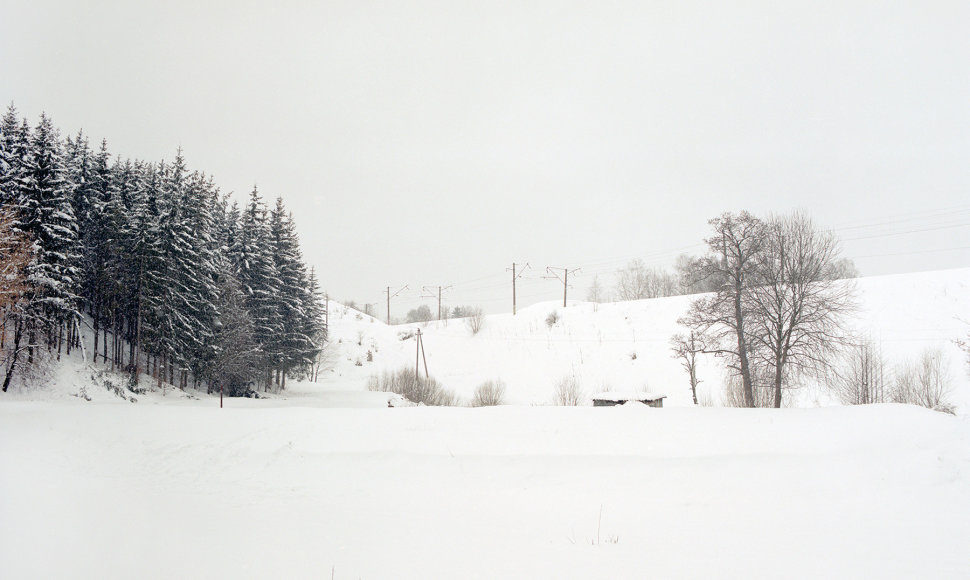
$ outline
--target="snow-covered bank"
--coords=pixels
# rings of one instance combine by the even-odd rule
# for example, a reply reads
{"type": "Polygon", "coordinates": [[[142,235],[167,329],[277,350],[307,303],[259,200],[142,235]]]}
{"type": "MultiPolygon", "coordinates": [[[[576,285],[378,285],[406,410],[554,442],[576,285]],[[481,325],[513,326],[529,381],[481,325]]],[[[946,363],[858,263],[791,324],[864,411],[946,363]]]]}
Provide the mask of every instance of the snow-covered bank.
{"type": "Polygon", "coordinates": [[[7,578],[329,578],[333,569],[335,578],[853,578],[955,578],[970,575],[966,549],[970,536],[970,420],[903,406],[784,410],[508,407],[494,408],[325,409],[292,407],[230,408],[51,401],[0,404],[0,576],[7,578]]]}
{"type": "MultiPolygon", "coordinates": [[[[471,399],[476,387],[492,378],[506,382],[506,400],[513,404],[545,404],[551,402],[556,382],[566,376],[575,377],[587,394],[608,389],[660,391],[668,395],[665,406],[692,406],[687,375],[670,353],[669,337],[684,330],[677,324],[693,297],[677,297],[605,304],[573,303],[566,309],[558,302],[536,304],[517,313],[488,316],[480,333],[473,336],[462,319],[418,325],[385,326],[382,322],[334,304],[330,316],[332,371],[322,373],[320,385],[292,385],[291,391],[308,393],[347,389],[363,390],[369,375],[415,364],[415,340],[409,337],[421,326],[429,372],[466,401],[471,399]],[[549,325],[546,319],[555,311],[558,320],[549,325]]],[[[870,338],[880,347],[890,374],[896,366],[915,360],[925,348],[940,348],[946,357],[953,390],[951,399],[961,413],[970,412],[970,381],[963,353],[952,342],[970,332],[970,268],[863,278],[854,281],[860,305],[849,324],[861,336],[870,338]]],[[[718,401],[725,378],[720,361],[712,356],[699,360],[700,397],[718,401]]],[[[809,388],[792,394],[802,407],[835,403],[828,391],[809,388]]]]}

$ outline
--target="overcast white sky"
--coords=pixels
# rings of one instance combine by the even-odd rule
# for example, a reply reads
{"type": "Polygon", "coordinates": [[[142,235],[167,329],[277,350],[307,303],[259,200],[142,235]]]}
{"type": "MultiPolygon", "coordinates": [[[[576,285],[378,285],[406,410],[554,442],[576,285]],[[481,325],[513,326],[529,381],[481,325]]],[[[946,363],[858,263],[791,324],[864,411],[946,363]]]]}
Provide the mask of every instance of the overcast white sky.
{"type": "Polygon", "coordinates": [[[546,265],[581,267],[572,295],[580,299],[596,273],[605,284],[611,272],[636,256],[653,265],[669,265],[678,251],[700,252],[707,219],[723,211],[782,212],[805,208],[822,226],[835,228],[864,275],[970,266],[970,2],[494,2],[156,2],[0,2],[0,101],[14,104],[33,122],[45,110],[65,132],[82,128],[94,141],[106,136],[112,152],[147,160],[171,159],[180,145],[192,167],[212,174],[222,189],[244,197],[255,182],[268,200],[281,195],[296,217],[306,254],[333,298],[382,304],[384,287],[411,287],[391,304],[397,317],[419,304],[422,285],[453,285],[446,302],[510,311],[508,268],[514,260],[535,268],[520,289],[520,304],[561,297],[561,284],[537,278],[546,265]]]}

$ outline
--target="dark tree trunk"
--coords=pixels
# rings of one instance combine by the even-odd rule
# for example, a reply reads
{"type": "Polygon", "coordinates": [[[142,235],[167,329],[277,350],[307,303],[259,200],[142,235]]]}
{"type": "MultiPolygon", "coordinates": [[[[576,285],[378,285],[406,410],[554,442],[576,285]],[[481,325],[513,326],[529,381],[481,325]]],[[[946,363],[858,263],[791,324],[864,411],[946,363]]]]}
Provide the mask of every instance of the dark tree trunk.
{"type": "Polygon", "coordinates": [[[19,345],[22,338],[22,327],[20,322],[18,321],[15,326],[13,349],[12,357],[6,373],[2,387],[2,392],[7,392],[10,383],[13,375],[16,370],[16,366],[20,350],[19,345]]]}

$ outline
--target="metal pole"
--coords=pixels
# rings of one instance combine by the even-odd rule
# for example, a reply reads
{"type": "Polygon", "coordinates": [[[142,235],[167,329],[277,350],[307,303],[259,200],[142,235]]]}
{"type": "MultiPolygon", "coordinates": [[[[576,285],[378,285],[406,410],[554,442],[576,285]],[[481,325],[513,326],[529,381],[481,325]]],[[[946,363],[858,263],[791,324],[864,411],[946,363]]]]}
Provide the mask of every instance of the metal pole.
{"type": "Polygon", "coordinates": [[[564,296],[563,307],[565,308],[567,305],[567,300],[568,278],[569,269],[564,269],[565,274],[564,279],[564,296]]]}
{"type": "Polygon", "coordinates": [[[513,289],[512,287],[513,293],[513,315],[517,314],[516,313],[516,265],[514,262],[512,265],[512,283],[513,289]]]}

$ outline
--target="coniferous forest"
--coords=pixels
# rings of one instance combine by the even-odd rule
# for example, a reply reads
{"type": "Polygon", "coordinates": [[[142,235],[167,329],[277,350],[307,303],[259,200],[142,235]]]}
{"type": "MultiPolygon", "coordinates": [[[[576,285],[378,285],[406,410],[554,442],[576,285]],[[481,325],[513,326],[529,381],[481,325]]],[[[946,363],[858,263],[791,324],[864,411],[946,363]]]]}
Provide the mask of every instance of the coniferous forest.
{"type": "Polygon", "coordinates": [[[284,389],[287,376],[307,376],[327,336],[316,274],[304,264],[294,223],[280,198],[268,209],[255,188],[242,206],[222,193],[209,175],[189,168],[180,149],[172,161],[148,162],[112,155],[105,140],[92,146],[82,131],[64,139],[46,114],[33,126],[10,105],[0,124],[0,338],[4,392],[16,377],[28,377],[48,360],[77,355],[131,375],[133,387],[143,373],[157,382],[242,395],[254,390],[284,389]]]}

